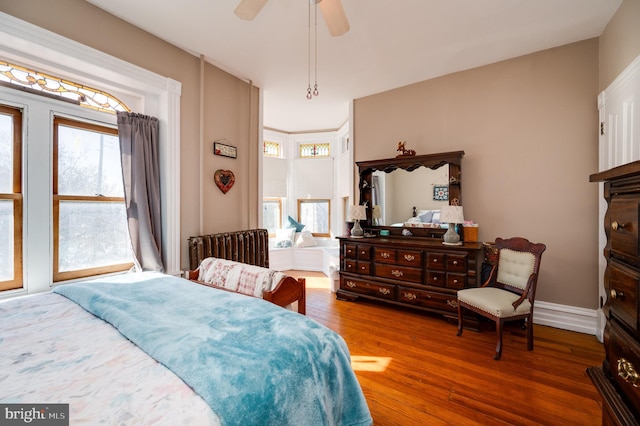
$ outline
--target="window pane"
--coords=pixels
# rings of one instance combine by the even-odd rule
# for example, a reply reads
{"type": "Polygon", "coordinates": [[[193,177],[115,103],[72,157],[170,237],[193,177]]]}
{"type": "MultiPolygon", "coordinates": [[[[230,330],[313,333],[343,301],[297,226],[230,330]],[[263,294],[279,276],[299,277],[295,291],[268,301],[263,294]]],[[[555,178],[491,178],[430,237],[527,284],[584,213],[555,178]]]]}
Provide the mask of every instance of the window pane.
{"type": "Polygon", "coordinates": [[[14,280],[14,229],[13,200],[2,200],[0,203],[0,281],[14,280]]]}
{"type": "Polygon", "coordinates": [[[58,129],[58,194],[65,195],[86,195],[90,196],[101,195],[113,197],[124,197],[118,137],[97,132],[60,125],[58,129]]]}
{"type": "Polygon", "coordinates": [[[59,238],[59,272],[63,272],[130,262],[132,258],[128,236],[126,215],[124,203],[110,203],[74,202],[60,201],[59,238]]]}
{"type": "Polygon", "coordinates": [[[13,119],[11,116],[4,114],[0,114],[0,193],[13,193],[13,119]]]}
{"type": "Polygon", "coordinates": [[[309,202],[305,201],[300,203],[300,222],[305,224],[307,228],[311,230],[312,233],[325,234],[329,233],[329,201],[323,201],[309,202]]]}
{"type": "Polygon", "coordinates": [[[267,229],[271,233],[275,233],[278,228],[280,228],[281,219],[280,205],[279,201],[268,200],[263,202],[263,227],[267,229]]]}

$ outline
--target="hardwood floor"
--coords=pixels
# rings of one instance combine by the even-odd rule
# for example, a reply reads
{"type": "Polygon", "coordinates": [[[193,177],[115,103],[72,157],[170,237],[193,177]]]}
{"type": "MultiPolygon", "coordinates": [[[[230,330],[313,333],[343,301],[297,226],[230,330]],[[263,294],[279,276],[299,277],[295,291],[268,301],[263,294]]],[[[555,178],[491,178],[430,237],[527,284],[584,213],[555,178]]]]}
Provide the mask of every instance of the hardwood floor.
{"type": "Polygon", "coordinates": [[[360,300],[356,302],[338,301],[330,290],[328,278],[321,273],[301,271],[287,271],[291,276],[307,278],[307,315],[342,335],[350,349],[353,365],[369,405],[376,426],[399,425],[601,425],[601,408],[599,398],[585,371],[587,367],[601,364],[604,357],[603,345],[593,336],[538,325],[534,325],[534,351],[526,351],[526,337],[524,331],[513,325],[505,328],[502,360],[498,361],[492,359],[495,352],[496,336],[491,324],[483,325],[481,333],[465,330],[460,338],[456,336],[457,325],[446,321],[441,316],[360,300]]]}

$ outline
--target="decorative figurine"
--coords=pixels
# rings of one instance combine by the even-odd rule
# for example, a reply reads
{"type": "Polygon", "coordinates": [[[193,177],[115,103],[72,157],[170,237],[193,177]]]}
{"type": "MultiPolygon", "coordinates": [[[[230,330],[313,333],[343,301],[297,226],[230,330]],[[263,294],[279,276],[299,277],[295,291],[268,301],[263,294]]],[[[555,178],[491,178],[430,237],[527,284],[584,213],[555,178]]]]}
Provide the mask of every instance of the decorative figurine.
{"type": "Polygon", "coordinates": [[[405,149],[405,147],[406,141],[399,141],[398,144],[397,151],[402,153],[396,156],[398,157],[407,156],[415,156],[416,152],[413,150],[408,149],[410,150],[405,149]]]}

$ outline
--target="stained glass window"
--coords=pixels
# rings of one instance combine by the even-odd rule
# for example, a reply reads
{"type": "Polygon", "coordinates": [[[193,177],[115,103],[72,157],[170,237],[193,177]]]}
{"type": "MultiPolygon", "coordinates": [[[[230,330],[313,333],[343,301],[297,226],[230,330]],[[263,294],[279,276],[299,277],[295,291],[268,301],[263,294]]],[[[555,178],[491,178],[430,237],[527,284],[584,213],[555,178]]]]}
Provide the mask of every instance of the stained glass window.
{"type": "Polygon", "coordinates": [[[12,87],[19,87],[26,91],[47,96],[58,97],[69,102],[75,103],[79,105],[87,108],[105,112],[115,113],[117,111],[130,111],[130,109],[121,101],[114,96],[106,92],[69,81],[17,65],[2,61],[0,61],[0,85],[12,87]]]}
{"type": "Polygon", "coordinates": [[[300,157],[303,158],[308,157],[330,157],[330,143],[321,143],[319,144],[300,144],[300,157]]]}

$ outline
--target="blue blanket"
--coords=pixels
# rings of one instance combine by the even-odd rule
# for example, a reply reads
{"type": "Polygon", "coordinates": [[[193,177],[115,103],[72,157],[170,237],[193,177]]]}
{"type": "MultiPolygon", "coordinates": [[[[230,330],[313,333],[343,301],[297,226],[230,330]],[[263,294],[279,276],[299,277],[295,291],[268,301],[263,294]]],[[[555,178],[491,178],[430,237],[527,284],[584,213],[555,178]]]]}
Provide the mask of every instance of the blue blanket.
{"type": "Polygon", "coordinates": [[[54,291],[74,301],[88,311],[113,325],[126,337],[158,361],[173,371],[209,404],[225,425],[371,425],[372,421],[364,396],[351,366],[348,349],[342,337],[312,320],[259,299],[210,288],[180,278],[152,273],[138,273],[132,283],[118,278],[57,286],[54,291]]]}

